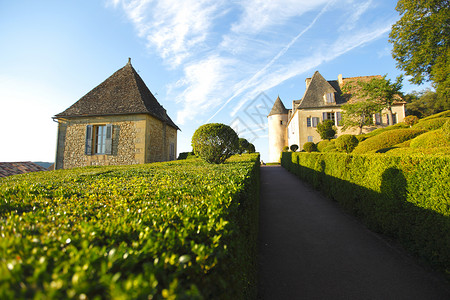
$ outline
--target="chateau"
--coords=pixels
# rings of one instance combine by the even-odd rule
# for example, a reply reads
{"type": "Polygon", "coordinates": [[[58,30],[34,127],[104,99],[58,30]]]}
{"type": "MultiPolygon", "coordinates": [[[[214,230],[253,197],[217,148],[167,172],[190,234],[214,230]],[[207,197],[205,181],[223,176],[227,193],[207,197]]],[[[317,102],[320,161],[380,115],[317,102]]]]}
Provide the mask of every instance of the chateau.
{"type": "MultiPolygon", "coordinates": [[[[317,124],[325,120],[333,120],[337,129],[337,136],[344,134],[358,134],[357,129],[349,129],[343,132],[341,121],[341,106],[347,102],[364,101],[351,96],[351,94],[343,94],[341,88],[346,84],[350,82],[363,81],[368,81],[381,75],[344,78],[340,74],[337,80],[326,81],[320,73],[316,71],[311,78],[306,78],[306,90],[301,100],[292,100],[292,109],[286,109],[279,96],[276,100],[268,116],[269,134],[269,161],[274,162],[279,161],[283,147],[297,144],[301,150],[306,142],[311,142],[318,143],[321,139],[317,129],[317,124]]],[[[373,116],[374,127],[363,131],[363,134],[378,127],[385,127],[389,124],[395,124],[398,122],[402,122],[405,116],[405,102],[401,101],[396,101],[392,107],[392,120],[390,121],[386,110],[381,111],[373,116]]]]}
{"type": "Polygon", "coordinates": [[[176,159],[177,143],[177,133],[179,129],[167,114],[166,110],[160,105],[131,64],[131,58],[128,63],[64,111],[52,117],[58,122],[58,130],[55,169],[70,168],[94,165],[116,165],[139,164],[176,159]]]}

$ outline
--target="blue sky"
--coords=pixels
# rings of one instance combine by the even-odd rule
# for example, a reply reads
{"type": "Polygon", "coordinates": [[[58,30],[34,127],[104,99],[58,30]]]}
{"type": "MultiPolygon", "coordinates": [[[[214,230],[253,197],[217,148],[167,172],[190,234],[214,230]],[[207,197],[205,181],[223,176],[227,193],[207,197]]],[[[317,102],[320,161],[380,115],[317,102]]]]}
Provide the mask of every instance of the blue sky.
{"type": "MultiPolygon", "coordinates": [[[[245,1],[199,0],[177,0],[39,1],[17,1],[0,1],[0,136],[2,143],[0,150],[0,161],[54,161],[57,125],[50,117],[64,110],[128,62],[128,56],[146,84],[182,131],[178,134],[178,152],[191,151],[190,140],[195,130],[202,124],[214,122],[232,125],[239,134],[255,144],[263,159],[268,158],[267,115],[277,96],[282,99],[287,108],[291,108],[292,100],[301,99],[305,90],[305,78],[310,77],[317,69],[327,80],[335,80],[340,73],[345,77],[383,74],[394,80],[401,72],[396,69],[388,39],[391,26],[399,18],[393,0],[344,0],[338,1],[316,0],[245,1]]],[[[403,93],[424,89],[404,81],[403,93]]]]}

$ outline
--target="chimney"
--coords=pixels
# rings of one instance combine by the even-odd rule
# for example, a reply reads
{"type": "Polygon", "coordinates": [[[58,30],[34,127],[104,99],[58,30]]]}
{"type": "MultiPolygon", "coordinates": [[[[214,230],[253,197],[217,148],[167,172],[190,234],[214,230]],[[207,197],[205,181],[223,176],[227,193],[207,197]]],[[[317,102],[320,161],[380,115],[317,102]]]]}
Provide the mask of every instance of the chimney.
{"type": "Polygon", "coordinates": [[[343,79],[342,74],[339,74],[338,77],[338,81],[340,88],[343,84],[343,79]]]}
{"type": "Polygon", "coordinates": [[[311,78],[307,78],[305,79],[306,87],[307,89],[311,81],[311,78]]]}

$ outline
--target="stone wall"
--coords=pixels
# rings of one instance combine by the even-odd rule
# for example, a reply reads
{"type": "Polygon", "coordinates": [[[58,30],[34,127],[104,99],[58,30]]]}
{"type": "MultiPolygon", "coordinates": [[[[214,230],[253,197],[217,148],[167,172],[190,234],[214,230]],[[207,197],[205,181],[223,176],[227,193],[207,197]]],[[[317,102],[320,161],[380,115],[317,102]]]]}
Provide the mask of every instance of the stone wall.
{"type": "Polygon", "coordinates": [[[169,155],[167,143],[168,140],[174,141],[176,146],[176,130],[164,124],[159,120],[151,116],[142,114],[143,115],[134,115],[95,117],[87,118],[78,118],[70,120],[60,120],[57,151],[57,168],[62,168],[66,169],[70,168],[97,165],[119,165],[138,164],[159,161],[164,161],[169,159],[169,155]],[[86,129],[87,125],[105,125],[108,124],[113,124],[112,141],[112,155],[99,154],[85,155],[86,129]],[[164,136],[169,136],[172,138],[167,138],[164,142],[164,136]],[[169,134],[164,132],[166,126],[166,130],[169,134]]]}

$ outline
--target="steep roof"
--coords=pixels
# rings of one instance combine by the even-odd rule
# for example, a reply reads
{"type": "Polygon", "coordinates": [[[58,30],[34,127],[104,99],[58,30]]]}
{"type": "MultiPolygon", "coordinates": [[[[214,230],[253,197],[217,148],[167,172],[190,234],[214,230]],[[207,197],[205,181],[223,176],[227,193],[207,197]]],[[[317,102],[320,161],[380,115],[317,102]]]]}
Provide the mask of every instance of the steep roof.
{"type": "Polygon", "coordinates": [[[42,171],[46,171],[47,169],[36,164],[31,162],[0,162],[0,177],[4,177],[14,175],[32,172],[42,171]]]}
{"type": "Polygon", "coordinates": [[[286,109],[279,96],[278,96],[268,116],[274,115],[277,114],[288,114],[288,110],[286,109]]]}
{"type": "Polygon", "coordinates": [[[177,125],[170,119],[165,110],[150,91],[142,79],[131,64],[130,58],[128,63],[96,87],[89,92],[66,110],[54,116],[54,118],[67,118],[93,116],[115,115],[134,114],[149,114],[175,128],[179,129],[177,125]]]}
{"type": "Polygon", "coordinates": [[[345,99],[341,96],[341,92],[338,81],[327,81],[317,70],[312,77],[303,97],[297,107],[298,109],[307,108],[318,108],[323,107],[338,106],[344,103],[345,99]],[[323,99],[325,93],[335,93],[335,103],[326,103],[323,99]]]}

